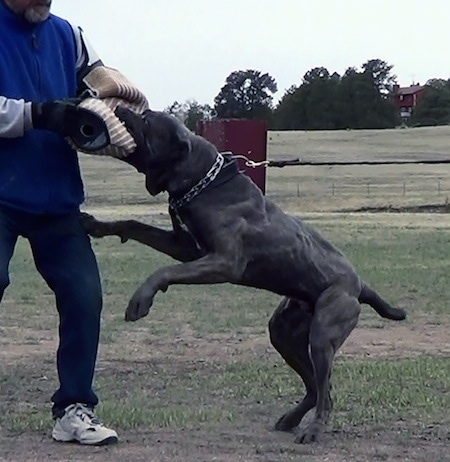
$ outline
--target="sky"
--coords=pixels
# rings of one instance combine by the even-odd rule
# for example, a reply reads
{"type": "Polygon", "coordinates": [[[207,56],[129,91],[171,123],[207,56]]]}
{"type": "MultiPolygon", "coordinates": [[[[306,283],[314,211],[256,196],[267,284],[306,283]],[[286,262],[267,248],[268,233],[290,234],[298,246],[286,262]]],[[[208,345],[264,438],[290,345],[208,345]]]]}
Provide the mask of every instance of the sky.
{"type": "Polygon", "coordinates": [[[368,59],[381,59],[394,66],[392,71],[401,87],[415,83],[423,84],[430,78],[450,78],[450,0],[153,0],[53,0],[52,12],[82,27],[91,44],[106,65],[118,69],[144,92],[153,110],[162,110],[176,101],[181,103],[192,100],[213,106],[215,98],[232,72],[250,69],[270,74],[277,82],[278,90],[274,97],[275,104],[292,85],[300,85],[305,73],[315,67],[326,67],[330,73],[337,72],[342,75],[349,66],[359,69],[368,59]]]}

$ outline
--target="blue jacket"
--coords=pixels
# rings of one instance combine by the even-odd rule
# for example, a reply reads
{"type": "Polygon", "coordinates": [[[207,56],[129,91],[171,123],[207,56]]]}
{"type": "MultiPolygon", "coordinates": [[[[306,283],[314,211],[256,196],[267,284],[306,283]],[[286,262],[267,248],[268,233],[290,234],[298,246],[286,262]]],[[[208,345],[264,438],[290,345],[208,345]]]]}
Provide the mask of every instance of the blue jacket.
{"type": "MultiPolygon", "coordinates": [[[[31,24],[13,13],[0,1],[0,95],[8,98],[21,99],[26,101],[39,102],[68,98],[76,96],[77,86],[77,50],[72,26],[66,21],[52,14],[44,23],[31,24]]],[[[15,138],[0,138],[0,204],[27,212],[38,214],[57,214],[68,213],[77,209],[84,199],[83,188],[77,154],[60,135],[45,131],[32,129],[25,132],[24,136],[15,138]]]]}

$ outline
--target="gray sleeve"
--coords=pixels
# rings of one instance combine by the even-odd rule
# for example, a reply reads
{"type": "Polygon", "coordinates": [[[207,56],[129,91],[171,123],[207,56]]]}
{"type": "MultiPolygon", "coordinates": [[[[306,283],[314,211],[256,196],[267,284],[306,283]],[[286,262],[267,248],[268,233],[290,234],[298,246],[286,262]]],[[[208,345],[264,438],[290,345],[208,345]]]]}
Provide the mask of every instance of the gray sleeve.
{"type": "Polygon", "coordinates": [[[32,128],[31,104],[30,102],[26,102],[22,99],[19,100],[7,98],[3,96],[0,96],[0,137],[9,138],[22,137],[25,131],[32,128]]]}
{"type": "Polygon", "coordinates": [[[77,75],[82,77],[94,66],[103,64],[97,54],[90,44],[81,28],[71,24],[75,40],[76,49],[77,55],[76,67],[77,75]]]}

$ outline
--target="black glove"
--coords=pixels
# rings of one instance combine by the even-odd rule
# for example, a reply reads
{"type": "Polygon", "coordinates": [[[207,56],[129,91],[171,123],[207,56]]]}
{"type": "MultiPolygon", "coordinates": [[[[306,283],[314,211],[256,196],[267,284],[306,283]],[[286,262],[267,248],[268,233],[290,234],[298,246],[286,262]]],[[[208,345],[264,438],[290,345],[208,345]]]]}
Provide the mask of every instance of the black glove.
{"type": "Polygon", "coordinates": [[[87,151],[96,151],[104,148],[110,144],[109,132],[103,119],[93,112],[78,106],[80,100],[64,100],[60,101],[39,103],[31,103],[33,128],[52,131],[60,134],[65,137],[69,137],[78,148],[87,151]]]}

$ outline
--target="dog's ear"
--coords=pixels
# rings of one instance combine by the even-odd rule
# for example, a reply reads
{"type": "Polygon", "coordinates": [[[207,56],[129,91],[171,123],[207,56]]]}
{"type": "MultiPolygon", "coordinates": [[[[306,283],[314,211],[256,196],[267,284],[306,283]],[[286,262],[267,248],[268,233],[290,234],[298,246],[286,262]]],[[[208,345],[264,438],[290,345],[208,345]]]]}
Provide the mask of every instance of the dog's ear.
{"type": "Polygon", "coordinates": [[[192,148],[192,144],[190,139],[189,138],[185,138],[183,139],[179,139],[177,143],[177,150],[179,155],[178,156],[180,160],[182,160],[188,157],[190,153],[192,148]]]}
{"type": "Polygon", "coordinates": [[[189,156],[192,149],[192,143],[190,133],[186,127],[179,122],[178,122],[176,130],[174,134],[174,143],[176,147],[177,156],[178,160],[184,159],[189,156]]]}

